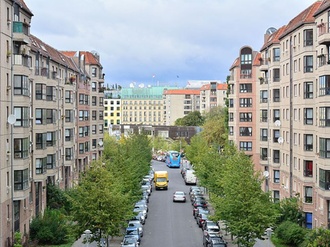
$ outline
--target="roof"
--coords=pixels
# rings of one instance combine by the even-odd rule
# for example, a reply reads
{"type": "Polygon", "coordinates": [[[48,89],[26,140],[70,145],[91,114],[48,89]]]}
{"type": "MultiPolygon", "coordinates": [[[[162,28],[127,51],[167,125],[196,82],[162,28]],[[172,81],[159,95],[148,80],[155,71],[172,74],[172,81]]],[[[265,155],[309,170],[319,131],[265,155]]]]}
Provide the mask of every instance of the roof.
{"type": "Polygon", "coordinates": [[[311,5],[294,18],[286,25],[285,29],[281,35],[279,36],[279,40],[280,39],[292,32],[296,29],[303,25],[303,24],[314,23],[315,21],[314,15],[319,8],[322,3],[322,1],[317,1],[311,5]]]}
{"type": "Polygon", "coordinates": [[[193,95],[198,95],[200,94],[200,90],[198,89],[170,89],[168,90],[164,90],[164,94],[167,95],[188,95],[186,94],[193,95]]]}
{"type": "Polygon", "coordinates": [[[33,14],[26,4],[25,4],[24,0],[13,0],[11,1],[15,2],[20,5],[21,8],[26,11],[29,15],[33,16],[33,14]]]}
{"type": "Polygon", "coordinates": [[[266,37],[267,41],[266,39],[265,42],[260,50],[261,51],[265,50],[268,47],[274,44],[278,44],[280,43],[280,39],[279,38],[283,33],[286,27],[285,25],[281,27],[278,30],[267,37],[266,35],[266,37]]]}
{"type": "MultiPolygon", "coordinates": [[[[227,84],[223,83],[217,83],[217,90],[227,90],[227,84]]],[[[211,89],[211,85],[209,84],[205,84],[207,85],[203,85],[201,88],[201,90],[209,90],[211,89]]]]}
{"type": "Polygon", "coordinates": [[[30,38],[31,48],[32,51],[37,52],[46,57],[48,57],[52,60],[71,69],[75,71],[79,71],[76,65],[73,60],[59,51],[44,42],[35,36],[31,34],[29,37],[30,38]]]}
{"type": "Polygon", "coordinates": [[[98,53],[97,52],[81,51],[62,51],[62,53],[69,57],[79,57],[79,53],[81,57],[83,54],[85,58],[85,63],[88,65],[97,65],[101,67],[103,67],[102,66],[99,60],[100,60],[100,57],[98,53]]]}
{"type": "Polygon", "coordinates": [[[321,13],[330,7],[330,0],[323,0],[317,11],[314,13],[314,17],[321,13]]]}

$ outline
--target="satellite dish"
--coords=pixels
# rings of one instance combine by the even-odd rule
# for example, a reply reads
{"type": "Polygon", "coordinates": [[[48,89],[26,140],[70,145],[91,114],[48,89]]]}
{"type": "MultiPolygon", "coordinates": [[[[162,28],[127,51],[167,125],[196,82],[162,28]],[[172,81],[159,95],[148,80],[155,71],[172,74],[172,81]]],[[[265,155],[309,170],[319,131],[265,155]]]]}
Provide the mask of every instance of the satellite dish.
{"type": "Polygon", "coordinates": [[[268,171],[264,171],[263,174],[265,178],[268,178],[269,176],[269,172],[268,171]]]}
{"type": "Polygon", "coordinates": [[[134,83],[130,83],[129,86],[130,88],[134,88],[134,83]]]}
{"type": "Polygon", "coordinates": [[[142,82],[140,85],[139,83],[139,88],[144,88],[144,84],[142,82]]]}
{"type": "Polygon", "coordinates": [[[7,120],[9,124],[14,124],[16,121],[16,116],[12,114],[10,115],[9,115],[7,120]]]}
{"type": "Polygon", "coordinates": [[[98,144],[98,145],[102,147],[103,145],[103,141],[100,140],[98,144]]]}
{"type": "Polygon", "coordinates": [[[279,137],[278,139],[278,143],[281,144],[285,141],[284,140],[283,137],[279,137]]]}
{"type": "Polygon", "coordinates": [[[277,120],[274,122],[275,126],[280,127],[281,125],[281,121],[279,120],[277,120]]]}
{"type": "Polygon", "coordinates": [[[278,30],[276,28],[272,27],[271,27],[266,30],[266,34],[272,34],[276,32],[278,30]]]}

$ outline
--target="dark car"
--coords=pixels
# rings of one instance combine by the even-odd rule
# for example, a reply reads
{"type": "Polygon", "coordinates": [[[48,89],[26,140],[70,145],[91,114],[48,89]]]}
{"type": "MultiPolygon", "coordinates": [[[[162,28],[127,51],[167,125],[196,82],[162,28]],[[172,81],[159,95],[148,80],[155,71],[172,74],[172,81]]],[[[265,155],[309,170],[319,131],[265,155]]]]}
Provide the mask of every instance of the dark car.
{"type": "Polygon", "coordinates": [[[193,204],[193,207],[200,207],[207,208],[208,206],[208,204],[206,200],[200,199],[199,200],[195,200],[193,204]]]}
{"type": "Polygon", "coordinates": [[[196,191],[196,192],[190,194],[190,198],[192,202],[198,199],[199,198],[205,198],[205,195],[203,193],[199,192],[196,191]]]}
{"type": "MultiPolygon", "coordinates": [[[[219,247],[225,247],[227,246],[226,243],[219,234],[215,233],[208,233],[203,235],[203,246],[206,247],[212,246],[212,245],[218,243],[224,244],[226,245],[219,245],[219,247]]],[[[213,245],[213,246],[218,246],[216,245],[213,245]]]]}
{"type": "Polygon", "coordinates": [[[192,205],[195,201],[202,200],[206,201],[206,199],[203,195],[199,195],[194,197],[191,199],[191,203],[192,205]]]}
{"type": "Polygon", "coordinates": [[[201,228],[203,226],[204,220],[205,222],[208,218],[208,214],[201,214],[196,217],[196,221],[199,227],[201,228]]]}
{"type": "Polygon", "coordinates": [[[227,243],[220,237],[216,238],[211,239],[210,243],[206,246],[211,247],[227,247],[227,243]]]}

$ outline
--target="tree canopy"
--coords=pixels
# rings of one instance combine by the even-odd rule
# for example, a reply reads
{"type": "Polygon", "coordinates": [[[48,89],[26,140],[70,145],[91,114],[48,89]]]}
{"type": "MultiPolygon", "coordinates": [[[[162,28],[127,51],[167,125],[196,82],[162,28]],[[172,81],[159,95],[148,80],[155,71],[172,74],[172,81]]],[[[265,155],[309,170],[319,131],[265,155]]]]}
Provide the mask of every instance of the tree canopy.
{"type": "Polygon", "coordinates": [[[205,119],[204,118],[199,111],[195,111],[191,112],[182,118],[178,118],[175,122],[175,125],[178,126],[199,126],[203,125],[205,119]]]}

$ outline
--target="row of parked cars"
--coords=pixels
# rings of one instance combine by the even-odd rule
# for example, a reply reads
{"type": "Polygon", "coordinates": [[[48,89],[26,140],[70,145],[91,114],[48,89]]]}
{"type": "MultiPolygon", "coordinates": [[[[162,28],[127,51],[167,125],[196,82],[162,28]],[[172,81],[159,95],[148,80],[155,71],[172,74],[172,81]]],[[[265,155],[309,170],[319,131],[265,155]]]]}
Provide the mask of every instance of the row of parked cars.
{"type": "Polygon", "coordinates": [[[141,182],[142,198],[137,202],[135,204],[133,211],[135,215],[129,222],[125,230],[125,234],[123,239],[121,243],[121,247],[137,247],[141,244],[141,240],[143,236],[143,226],[146,221],[148,213],[148,206],[149,198],[152,192],[152,183],[154,176],[154,172],[152,168],[151,168],[148,175],[145,176],[141,182]]]}
{"type": "Polygon", "coordinates": [[[189,192],[190,199],[192,204],[193,208],[192,212],[198,226],[202,229],[203,233],[203,247],[227,247],[227,243],[223,238],[221,233],[219,224],[209,219],[210,213],[208,202],[206,197],[204,193],[204,189],[200,187],[196,186],[191,186],[189,192]]]}

